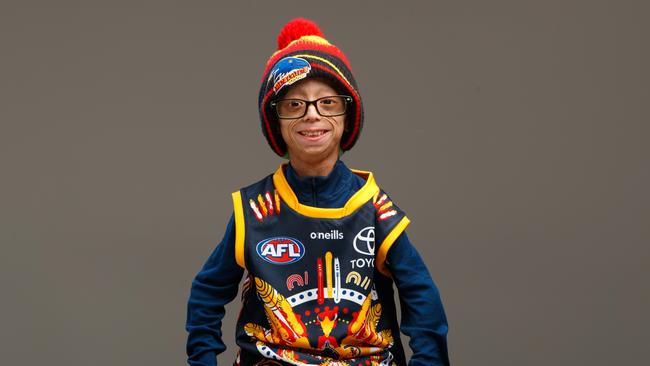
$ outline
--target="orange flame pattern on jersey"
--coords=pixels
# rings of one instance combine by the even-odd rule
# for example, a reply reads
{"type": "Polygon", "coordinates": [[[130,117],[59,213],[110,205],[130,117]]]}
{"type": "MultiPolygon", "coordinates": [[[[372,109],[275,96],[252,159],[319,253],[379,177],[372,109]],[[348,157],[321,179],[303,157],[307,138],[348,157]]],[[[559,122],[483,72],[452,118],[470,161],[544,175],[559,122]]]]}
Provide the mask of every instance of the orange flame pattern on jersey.
{"type": "Polygon", "coordinates": [[[263,194],[258,194],[255,200],[254,198],[249,199],[249,203],[250,207],[254,214],[257,220],[261,222],[267,217],[275,215],[279,215],[280,211],[280,197],[276,189],[272,194],[271,191],[268,191],[263,194]]]}
{"type": "Polygon", "coordinates": [[[397,211],[394,209],[390,209],[393,205],[392,201],[390,201],[387,195],[382,192],[378,192],[373,198],[373,203],[375,208],[376,208],[379,220],[384,220],[397,214],[397,211]]]}
{"type": "MultiPolygon", "coordinates": [[[[310,343],[307,329],[299,314],[295,313],[293,308],[282,294],[278,293],[271,285],[259,278],[254,277],[255,288],[264,304],[264,310],[270,325],[272,329],[266,329],[258,324],[247,323],[244,328],[248,335],[258,340],[257,346],[278,347],[277,355],[286,361],[298,365],[317,366],[305,363],[297,359],[294,350],[303,350],[313,355],[322,350],[323,342],[314,348],[310,343]]],[[[339,345],[329,342],[333,349],[339,356],[339,360],[330,360],[323,358],[324,362],[317,365],[320,366],[339,366],[348,365],[344,360],[363,356],[370,357],[370,365],[378,365],[383,360],[378,354],[393,345],[393,337],[390,330],[377,331],[376,327],[381,316],[382,309],[380,304],[371,305],[372,301],[369,293],[360,309],[349,323],[346,336],[339,345]]],[[[317,338],[323,340],[330,338],[330,333],[339,321],[338,306],[334,310],[325,312],[318,317],[320,331],[317,338]]]]}

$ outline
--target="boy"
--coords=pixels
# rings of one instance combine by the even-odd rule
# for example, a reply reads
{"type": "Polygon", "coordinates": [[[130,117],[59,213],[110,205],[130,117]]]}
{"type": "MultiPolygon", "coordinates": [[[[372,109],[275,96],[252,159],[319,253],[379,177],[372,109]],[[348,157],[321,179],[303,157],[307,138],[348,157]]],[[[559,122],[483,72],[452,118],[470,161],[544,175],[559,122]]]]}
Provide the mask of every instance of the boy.
{"type": "Polygon", "coordinates": [[[278,38],[278,49],[267,62],[259,95],[259,106],[263,132],[273,151],[290,160],[273,174],[233,194],[234,212],[223,239],[194,280],[188,306],[187,329],[189,333],[187,345],[188,360],[191,365],[216,365],[216,355],[226,349],[220,337],[225,305],[237,295],[239,282],[245,270],[248,274],[242,289],[242,308],[237,322],[236,337],[240,349],[235,365],[407,365],[399,334],[400,328],[393,299],[393,281],[398,289],[402,313],[401,331],[411,337],[409,344],[413,352],[409,365],[448,365],[446,336],[447,323],[438,292],[423,262],[404,231],[409,222],[405,215],[375,183],[372,173],[349,170],[339,158],[342,152],[351,149],[360,134],[363,118],[362,103],[346,57],[339,49],[329,43],[314,22],[296,18],[283,28],[278,38]]]}

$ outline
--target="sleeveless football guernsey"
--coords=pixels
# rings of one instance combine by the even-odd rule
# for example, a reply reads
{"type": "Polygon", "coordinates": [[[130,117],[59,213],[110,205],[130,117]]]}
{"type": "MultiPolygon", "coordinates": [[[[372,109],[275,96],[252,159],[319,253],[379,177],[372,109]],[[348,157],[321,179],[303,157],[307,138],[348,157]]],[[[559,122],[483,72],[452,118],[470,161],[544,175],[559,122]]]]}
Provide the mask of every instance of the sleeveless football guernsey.
{"type": "Polygon", "coordinates": [[[340,208],[319,208],[301,204],[284,176],[284,164],[275,173],[252,185],[233,193],[236,238],[235,245],[237,263],[249,272],[242,289],[242,306],[237,325],[237,343],[240,349],[236,364],[244,366],[255,365],[406,365],[394,302],[392,282],[385,262],[388,250],[410,221],[405,215],[375,183],[372,173],[352,170],[367,182],[340,208]]]}

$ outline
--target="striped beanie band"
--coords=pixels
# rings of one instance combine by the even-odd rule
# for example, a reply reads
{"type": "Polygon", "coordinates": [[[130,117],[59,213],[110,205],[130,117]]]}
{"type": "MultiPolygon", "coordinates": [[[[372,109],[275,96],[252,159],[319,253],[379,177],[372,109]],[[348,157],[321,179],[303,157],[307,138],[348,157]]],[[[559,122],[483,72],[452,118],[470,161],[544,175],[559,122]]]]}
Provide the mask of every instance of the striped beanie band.
{"type": "Polygon", "coordinates": [[[279,123],[271,102],[282,97],[290,85],[306,78],[318,78],[323,79],[331,85],[338,93],[351,96],[353,100],[346,113],[345,127],[340,146],[342,151],[346,151],[352,148],[357,140],[363,125],[363,108],[361,99],[347,58],[338,48],[327,41],[318,26],[312,21],[301,18],[291,20],[285,25],[278,35],[278,49],[268,60],[262,77],[258,103],[263,132],[272,150],[280,156],[286,157],[287,147],[281,135],[279,123]]]}

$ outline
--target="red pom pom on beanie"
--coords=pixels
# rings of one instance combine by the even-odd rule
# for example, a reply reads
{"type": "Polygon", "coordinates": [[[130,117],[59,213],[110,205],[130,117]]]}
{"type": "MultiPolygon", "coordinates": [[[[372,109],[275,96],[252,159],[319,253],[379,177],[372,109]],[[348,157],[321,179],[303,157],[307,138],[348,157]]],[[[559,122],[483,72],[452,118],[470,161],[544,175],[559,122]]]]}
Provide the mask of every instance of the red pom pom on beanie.
{"type": "Polygon", "coordinates": [[[286,47],[293,41],[305,36],[315,35],[324,38],[324,35],[316,23],[310,20],[303,18],[296,18],[287,23],[280,32],[277,39],[278,46],[278,50],[284,49],[286,47]]]}

